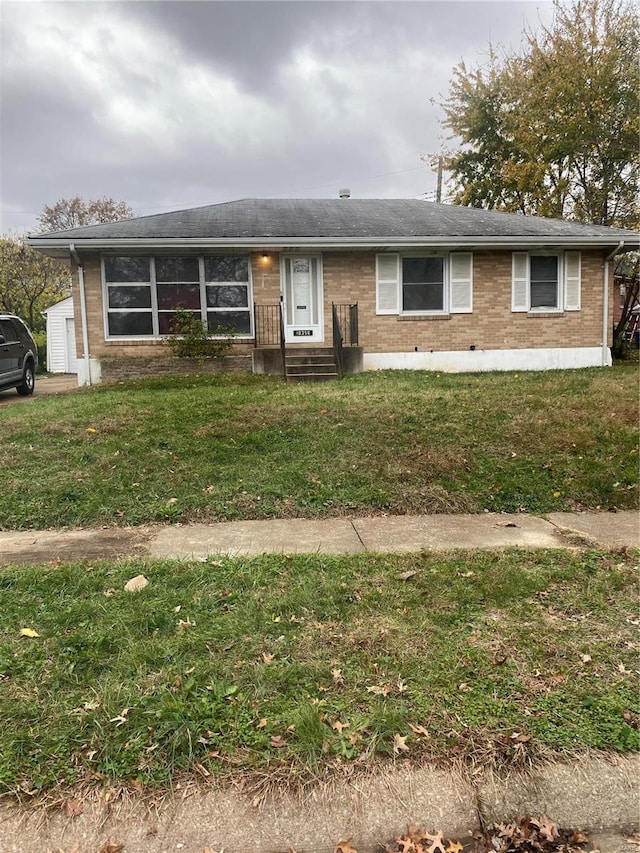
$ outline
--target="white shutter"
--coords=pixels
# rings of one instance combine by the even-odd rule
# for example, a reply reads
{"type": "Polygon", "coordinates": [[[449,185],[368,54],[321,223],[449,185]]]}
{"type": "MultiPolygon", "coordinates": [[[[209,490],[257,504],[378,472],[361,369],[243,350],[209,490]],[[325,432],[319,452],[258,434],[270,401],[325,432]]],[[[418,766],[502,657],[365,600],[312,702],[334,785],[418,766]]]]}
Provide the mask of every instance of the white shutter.
{"type": "Polygon", "coordinates": [[[581,292],[581,253],[578,251],[567,251],[564,255],[564,306],[565,310],[570,311],[580,310],[581,292]]]}
{"type": "Polygon", "coordinates": [[[473,258],[472,253],[451,253],[450,258],[450,313],[472,313],[473,266],[473,258]]]}
{"type": "Polygon", "coordinates": [[[529,305],[529,296],[528,292],[529,262],[528,253],[524,252],[513,252],[512,257],[512,311],[528,311],[529,305]]]}
{"type": "Polygon", "coordinates": [[[376,314],[399,314],[399,254],[377,254],[376,259],[376,314]]]}

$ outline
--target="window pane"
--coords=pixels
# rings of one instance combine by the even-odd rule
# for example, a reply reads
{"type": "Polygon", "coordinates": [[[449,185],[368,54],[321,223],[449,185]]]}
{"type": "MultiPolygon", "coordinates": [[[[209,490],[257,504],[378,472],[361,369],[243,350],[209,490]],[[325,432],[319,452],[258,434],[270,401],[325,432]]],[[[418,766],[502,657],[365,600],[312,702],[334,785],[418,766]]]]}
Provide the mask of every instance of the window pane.
{"type": "Polygon", "coordinates": [[[531,256],[530,262],[531,264],[531,281],[550,281],[557,282],[557,274],[558,260],[556,256],[531,256]]]}
{"type": "Polygon", "coordinates": [[[109,303],[109,308],[151,308],[151,288],[148,286],[117,286],[111,285],[108,287],[109,303]]]}
{"type": "MultiPolygon", "coordinates": [[[[159,335],[175,334],[175,326],[176,314],[173,312],[160,312],[158,315],[158,319],[159,335]]],[[[200,312],[193,312],[195,317],[200,321],[200,312]]]]}
{"type": "Polygon", "coordinates": [[[403,258],[403,283],[443,283],[443,258],[434,257],[432,258],[403,258]]]}
{"type": "Polygon", "coordinates": [[[105,275],[106,282],[145,282],[150,281],[150,265],[148,257],[104,257],[105,275]]]}
{"type": "Polygon", "coordinates": [[[200,308],[200,292],[199,285],[185,284],[169,284],[171,285],[157,284],[158,309],[172,309],[179,308],[192,309],[196,310],[200,308]]]}
{"type": "Polygon", "coordinates": [[[444,310],[444,287],[442,283],[426,283],[424,284],[415,284],[403,285],[403,311],[440,311],[444,310]]]}
{"type": "Polygon", "coordinates": [[[156,281],[161,282],[199,282],[199,265],[197,257],[156,257],[156,281]]]}
{"type": "Polygon", "coordinates": [[[228,327],[234,330],[237,334],[250,335],[250,315],[248,311],[208,311],[208,328],[210,333],[215,334],[224,334],[224,327],[228,327]]]}
{"type": "Polygon", "coordinates": [[[150,335],[153,333],[151,312],[132,312],[119,311],[115,312],[110,312],[108,316],[109,334],[113,336],[125,336],[150,335]]]}
{"type": "Polygon", "coordinates": [[[205,257],[204,261],[205,267],[205,280],[208,282],[231,282],[235,281],[242,282],[248,282],[249,277],[248,266],[248,258],[245,256],[217,256],[213,257],[205,257]]]}
{"type": "Polygon", "coordinates": [[[558,258],[554,256],[530,256],[530,268],[531,308],[558,308],[558,258]]]}
{"type": "Polygon", "coordinates": [[[535,282],[531,281],[531,308],[557,308],[557,286],[556,282],[535,282]]]}
{"type": "Polygon", "coordinates": [[[247,285],[207,285],[207,305],[210,307],[248,307],[248,289],[247,285]]]}

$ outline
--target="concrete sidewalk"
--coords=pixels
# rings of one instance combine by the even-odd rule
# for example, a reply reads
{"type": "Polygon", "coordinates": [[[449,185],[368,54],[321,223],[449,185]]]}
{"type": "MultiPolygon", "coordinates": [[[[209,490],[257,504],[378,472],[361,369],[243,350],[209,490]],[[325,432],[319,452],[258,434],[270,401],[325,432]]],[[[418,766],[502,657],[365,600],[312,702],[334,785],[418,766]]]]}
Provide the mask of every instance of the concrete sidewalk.
{"type": "Polygon", "coordinates": [[[161,559],[201,559],[211,555],[245,556],[267,553],[309,553],[332,554],[368,552],[404,553],[424,550],[443,551],[454,549],[549,548],[595,547],[604,549],[640,546],[640,514],[637,510],[612,513],[551,513],[546,518],[525,514],[398,516],[357,518],[303,519],[280,519],[223,523],[125,528],[101,528],[43,531],[0,532],[0,564],[48,562],[52,560],[115,559],[130,557],[161,559]]]}

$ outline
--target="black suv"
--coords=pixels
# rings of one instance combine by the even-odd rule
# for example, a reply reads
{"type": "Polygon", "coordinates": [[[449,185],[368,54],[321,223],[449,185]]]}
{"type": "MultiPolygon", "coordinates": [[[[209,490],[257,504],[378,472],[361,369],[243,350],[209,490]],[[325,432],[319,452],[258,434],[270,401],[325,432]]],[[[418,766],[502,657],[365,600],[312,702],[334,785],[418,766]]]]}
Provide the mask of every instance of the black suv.
{"type": "Polygon", "coordinates": [[[0,390],[16,387],[18,394],[26,396],[33,393],[35,385],[35,373],[38,362],[37,347],[31,334],[22,321],[15,315],[0,313],[0,390]]]}

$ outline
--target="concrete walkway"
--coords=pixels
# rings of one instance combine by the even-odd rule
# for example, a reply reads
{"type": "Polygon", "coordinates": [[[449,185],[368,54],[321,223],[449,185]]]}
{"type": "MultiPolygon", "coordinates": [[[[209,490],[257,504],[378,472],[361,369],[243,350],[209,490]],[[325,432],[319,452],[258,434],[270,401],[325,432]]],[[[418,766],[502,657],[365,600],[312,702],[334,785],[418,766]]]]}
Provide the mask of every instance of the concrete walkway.
{"type": "Polygon", "coordinates": [[[304,519],[282,519],[223,523],[126,528],[101,528],[43,531],[0,532],[0,564],[47,562],[52,560],[113,559],[132,557],[158,559],[202,559],[212,555],[245,556],[266,553],[309,553],[332,554],[371,552],[404,553],[424,550],[443,551],[459,548],[479,549],[596,547],[604,549],[640,546],[640,514],[637,510],[612,513],[551,513],[545,518],[524,514],[401,516],[312,520],[304,519]]]}

